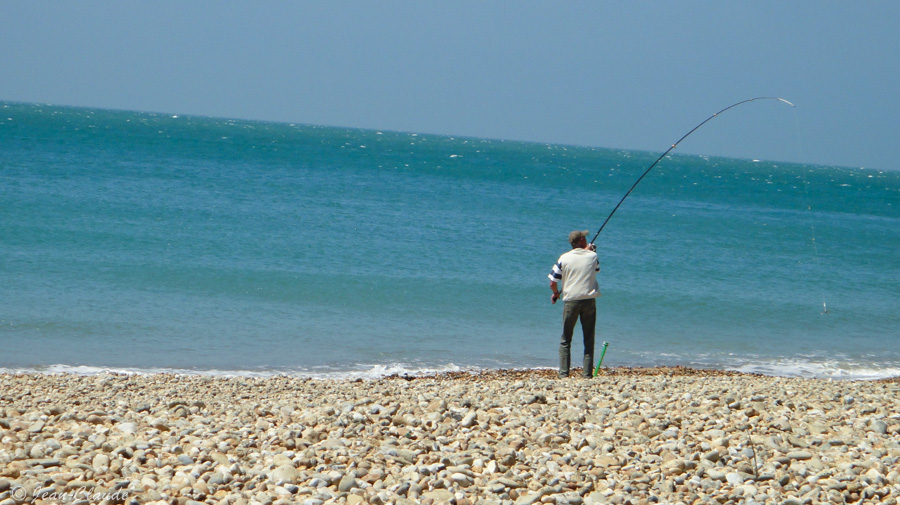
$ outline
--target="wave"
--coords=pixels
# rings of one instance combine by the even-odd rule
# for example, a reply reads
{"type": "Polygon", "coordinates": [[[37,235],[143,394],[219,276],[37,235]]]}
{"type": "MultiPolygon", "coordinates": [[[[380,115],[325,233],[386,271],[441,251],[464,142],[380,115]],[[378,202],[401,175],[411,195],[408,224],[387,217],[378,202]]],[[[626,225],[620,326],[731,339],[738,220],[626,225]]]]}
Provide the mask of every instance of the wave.
{"type": "Polygon", "coordinates": [[[388,365],[360,365],[351,369],[341,369],[329,367],[313,367],[309,369],[249,369],[245,370],[203,369],[191,369],[160,367],[114,367],[58,364],[29,367],[0,367],[0,373],[9,374],[67,374],[88,376],[109,374],[114,375],[151,375],[160,374],[194,376],[227,377],[247,377],[262,378],[282,376],[325,380],[353,380],[358,379],[371,380],[391,376],[423,376],[450,372],[469,371],[477,372],[482,369],[470,368],[463,368],[452,363],[434,367],[421,367],[400,363],[388,365]]]}
{"type": "MultiPolygon", "coordinates": [[[[159,374],[193,376],[266,378],[271,377],[290,377],[321,380],[373,380],[393,376],[419,377],[452,372],[468,372],[475,373],[493,370],[485,367],[461,366],[451,363],[440,366],[420,366],[402,363],[391,364],[357,365],[352,368],[314,367],[303,369],[252,369],[242,370],[204,369],[190,369],[159,367],[113,367],[59,364],[17,368],[13,367],[0,368],[0,374],[19,374],[126,375],[152,375],[159,374]]],[[[851,381],[880,379],[900,377],[900,367],[835,361],[818,361],[799,358],[774,358],[767,360],[739,363],[728,363],[694,362],[680,365],[699,369],[732,371],[778,377],[851,381]]],[[[661,363],[647,364],[631,364],[620,368],[635,368],[668,366],[661,363]]],[[[531,367],[525,369],[544,370],[548,367],[531,367]]]]}
{"type": "Polygon", "coordinates": [[[875,380],[896,377],[900,376],[900,367],[894,366],[879,366],[872,364],[832,361],[815,361],[796,358],[790,359],[783,358],[774,360],[746,364],[733,368],[736,371],[774,376],[844,380],[875,380]]]}

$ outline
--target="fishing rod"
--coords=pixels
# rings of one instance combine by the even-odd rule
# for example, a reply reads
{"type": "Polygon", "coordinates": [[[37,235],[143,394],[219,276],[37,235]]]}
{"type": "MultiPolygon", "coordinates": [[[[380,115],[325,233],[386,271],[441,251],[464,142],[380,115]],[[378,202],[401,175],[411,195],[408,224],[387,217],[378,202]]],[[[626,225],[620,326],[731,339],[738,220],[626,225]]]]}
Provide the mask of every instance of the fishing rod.
{"type": "Polygon", "coordinates": [[[677,141],[657,159],[650,165],[625,194],[608,216],[590,242],[592,245],[612,216],[628,196],[648,173],[667,155],[680,143],[695,131],[714,118],[728,110],[745,103],[757,100],[777,100],[785,103],[795,108],[794,104],[782,98],[776,97],[757,97],[738,102],[727,107],[715,113],[696,126],[677,141]]]}

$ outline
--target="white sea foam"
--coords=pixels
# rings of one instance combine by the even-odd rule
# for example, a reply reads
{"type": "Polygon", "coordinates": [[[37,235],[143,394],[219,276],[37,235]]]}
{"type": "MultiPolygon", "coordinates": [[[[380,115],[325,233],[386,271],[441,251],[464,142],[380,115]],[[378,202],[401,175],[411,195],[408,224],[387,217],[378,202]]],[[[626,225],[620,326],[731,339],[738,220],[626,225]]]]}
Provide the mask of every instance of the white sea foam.
{"type": "MultiPolygon", "coordinates": [[[[449,372],[481,372],[489,369],[480,367],[464,367],[451,363],[441,366],[417,366],[409,364],[397,363],[386,365],[381,364],[369,365],[360,364],[351,368],[341,369],[334,367],[315,367],[307,369],[225,370],[217,369],[185,369],[158,367],[152,368],[82,366],[60,364],[27,368],[0,368],[0,373],[17,374],[31,374],[116,375],[142,375],[165,374],[191,376],[267,378],[281,376],[322,380],[373,380],[390,376],[400,376],[417,377],[449,372]]],[[[900,367],[879,367],[839,361],[818,361],[790,358],[778,358],[751,362],[713,365],[709,362],[694,362],[686,366],[704,369],[719,369],[781,377],[841,380],[874,380],[900,376],[900,367]]],[[[635,363],[626,366],[666,366],[663,362],[641,364],[635,363]]],[[[676,356],[669,355],[667,362],[682,363],[676,356]]],[[[547,367],[534,367],[542,369],[547,367]]]]}
{"type": "Polygon", "coordinates": [[[393,375],[414,377],[449,372],[481,370],[474,368],[463,368],[452,363],[440,366],[421,367],[400,363],[388,365],[359,365],[351,369],[342,369],[326,367],[315,367],[308,369],[294,369],[236,370],[206,369],[185,369],[158,367],[145,368],[125,367],[108,367],[58,364],[28,368],[7,367],[0,369],[0,373],[15,374],[30,374],[37,373],[48,374],[99,375],[109,374],[118,375],[141,375],[164,374],[196,376],[229,377],[252,377],[261,378],[282,376],[328,380],[376,379],[393,375]]]}
{"type": "Polygon", "coordinates": [[[879,367],[857,363],[836,361],[816,361],[797,358],[781,358],[767,361],[749,363],[733,368],[738,371],[776,376],[812,378],[843,380],[872,380],[900,376],[900,367],[879,367]]]}
{"type": "Polygon", "coordinates": [[[843,357],[836,359],[828,359],[810,356],[773,357],[765,356],[751,356],[732,353],[725,355],[710,353],[698,353],[687,355],[680,353],[652,353],[644,352],[626,356],[624,362],[620,357],[619,361],[626,366],[675,366],[680,365],[694,368],[726,370],[780,377],[843,380],[873,380],[900,376],[900,363],[887,361],[881,362],[843,357]]]}

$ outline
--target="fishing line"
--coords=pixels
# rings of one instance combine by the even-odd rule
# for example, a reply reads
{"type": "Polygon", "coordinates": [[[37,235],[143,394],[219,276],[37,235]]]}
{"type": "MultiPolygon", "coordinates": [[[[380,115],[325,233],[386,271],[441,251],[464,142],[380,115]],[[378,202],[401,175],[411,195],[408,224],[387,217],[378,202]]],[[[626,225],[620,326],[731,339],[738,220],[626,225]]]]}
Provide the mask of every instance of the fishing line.
{"type": "Polygon", "coordinates": [[[776,97],[756,97],[738,102],[727,107],[717,112],[703,121],[688,132],[670,147],[655,161],[650,165],[625,194],[605,220],[589,244],[593,244],[601,232],[614,214],[628,196],[648,173],[666,156],[680,143],[695,131],[714,118],[728,110],[742,104],[758,100],[776,100],[795,107],[794,104],[782,98],[776,97]]]}
{"type": "MultiPolygon", "coordinates": [[[[811,218],[810,227],[811,243],[814,254],[815,267],[817,271],[821,273],[821,269],[817,244],[815,226],[815,221],[811,218]]],[[[800,152],[800,159],[805,159],[800,126],[799,115],[795,109],[794,120],[795,118],[795,131],[797,140],[798,148],[800,152]]],[[[803,186],[807,204],[807,210],[812,213],[809,189],[809,183],[806,176],[808,169],[804,164],[803,171],[803,186]]],[[[823,287],[821,292],[823,309],[822,315],[826,315],[829,313],[826,300],[825,291],[823,287]]]]}

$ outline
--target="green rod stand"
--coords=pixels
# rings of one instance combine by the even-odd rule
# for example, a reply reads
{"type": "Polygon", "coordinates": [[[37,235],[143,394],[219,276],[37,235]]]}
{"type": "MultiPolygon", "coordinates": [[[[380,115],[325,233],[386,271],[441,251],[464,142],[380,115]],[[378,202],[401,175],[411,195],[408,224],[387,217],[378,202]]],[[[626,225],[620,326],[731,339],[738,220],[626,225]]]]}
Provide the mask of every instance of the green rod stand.
{"type": "Polygon", "coordinates": [[[605,354],[606,351],[609,344],[608,342],[603,342],[603,347],[602,349],[600,358],[594,372],[593,376],[596,377],[599,373],[605,354]]]}

